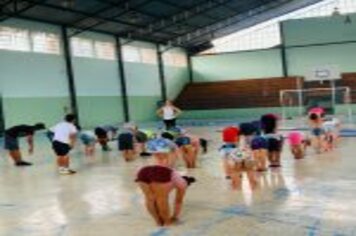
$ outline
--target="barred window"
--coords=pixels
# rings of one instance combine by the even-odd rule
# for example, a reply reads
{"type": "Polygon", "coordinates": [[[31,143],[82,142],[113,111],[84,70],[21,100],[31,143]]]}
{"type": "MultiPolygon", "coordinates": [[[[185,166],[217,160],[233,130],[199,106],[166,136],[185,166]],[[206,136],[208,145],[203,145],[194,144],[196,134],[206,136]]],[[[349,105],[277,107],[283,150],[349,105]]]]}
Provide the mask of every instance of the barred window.
{"type": "Polygon", "coordinates": [[[174,66],[181,67],[186,67],[187,65],[187,59],[186,55],[179,53],[175,53],[177,54],[173,54],[174,66]]]}
{"type": "Polygon", "coordinates": [[[123,57],[124,61],[131,62],[141,62],[141,57],[139,48],[137,47],[126,45],[122,47],[123,53],[123,57]]]}
{"type": "Polygon", "coordinates": [[[142,63],[157,64],[157,55],[156,50],[148,48],[141,48],[140,51],[142,61],[141,61],[142,63]]]}
{"type": "Polygon", "coordinates": [[[80,38],[74,37],[76,38],[72,38],[71,43],[71,47],[73,56],[82,57],[94,58],[94,50],[93,41],[89,39],[80,38]]]}
{"type": "Polygon", "coordinates": [[[95,41],[95,50],[96,58],[100,59],[111,60],[115,60],[116,58],[116,51],[114,43],[109,42],[95,41]]]}
{"type": "Polygon", "coordinates": [[[29,36],[29,31],[24,29],[20,29],[8,27],[0,27],[0,49],[10,50],[17,51],[27,51],[27,52],[31,50],[29,36]]]}
{"type": "Polygon", "coordinates": [[[249,28],[237,32],[212,41],[214,47],[202,53],[202,54],[249,50],[268,48],[281,44],[281,38],[279,28],[279,22],[291,19],[295,19],[313,17],[328,16],[334,14],[336,7],[339,13],[343,14],[347,13],[356,12],[356,0],[325,0],[318,3],[290,13],[267,21],[249,28]]]}
{"type": "Polygon", "coordinates": [[[51,33],[39,32],[32,32],[31,34],[33,49],[34,52],[44,53],[53,54],[60,54],[60,43],[59,36],[55,34],[51,33]]]}

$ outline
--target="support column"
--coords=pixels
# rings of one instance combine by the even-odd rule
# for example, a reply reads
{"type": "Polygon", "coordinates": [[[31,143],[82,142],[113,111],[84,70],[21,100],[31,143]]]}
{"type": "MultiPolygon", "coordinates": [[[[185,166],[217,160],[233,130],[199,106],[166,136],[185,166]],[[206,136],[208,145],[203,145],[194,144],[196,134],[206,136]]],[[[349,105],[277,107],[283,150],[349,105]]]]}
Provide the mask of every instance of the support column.
{"type": "Polygon", "coordinates": [[[281,52],[282,70],[284,78],[289,76],[288,68],[288,64],[286,56],[286,49],[284,39],[284,35],[283,22],[279,23],[280,34],[281,40],[281,52]]]}
{"type": "Polygon", "coordinates": [[[164,67],[163,58],[163,53],[160,48],[160,46],[158,43],[156,46],[157,54],[158,64],[159,72],[159,76],[161,88],[161,96],[163,101],[166,101],[167,99],[167,95],[165,79],[164,67]]]}
{"type": "Polygon", "coordinates": [[[126,79],[125,72],[123,57],[122,49],[122,45],[119,38],[117,37],[115,37],[116,41],[117,57],[119,71],[120,83],[122,99],[122,103],[124,112],[124,116],[125,122],[128,122],[130,120],[129,111],[129,107],[127,95],[126,79]]]}
{"type": "Polygon", "coordinates": [[[71,54],[70,45],[66,26],[62,26],[62,34],[63,50],[65,59],[67,75],[69,88],[70,102],[72,112],[77,118],[77,124],[80,125],[79,114],[78,109],[76,92],[74,78],[73,68],[71,54]]]}
{"type": "Polygon", "coordinates": [[[188,53],[187,54],[187,62],[188,70],[189,82],[192,83],[193,83],[193,71],[191,59],[191,55],[188,53]]]}

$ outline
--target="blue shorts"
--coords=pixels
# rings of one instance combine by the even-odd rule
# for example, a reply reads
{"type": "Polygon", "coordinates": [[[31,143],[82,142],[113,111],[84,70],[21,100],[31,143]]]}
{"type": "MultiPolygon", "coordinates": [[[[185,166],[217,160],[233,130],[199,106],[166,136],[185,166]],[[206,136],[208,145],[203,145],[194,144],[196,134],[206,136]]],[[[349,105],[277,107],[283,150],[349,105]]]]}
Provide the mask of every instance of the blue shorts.
{"type": "Polygon", "coordinates": [[[186,145],[190,145],[191,143],[191,139],[188,137],[180,137],[176,139],[175,143],[176,143],[178,147],[181,147],[186,145]]]}
{"type": "Polygon", "coordinates": [[[47,131],[46,133],[46,137],[48,138],[50,142],[53,142],[54,134],[55,133],[51,131],[47,131]]]}
{"type": "Polygon", "coordinates": [[[228,158],[232,152],[233,153],[237,148],[238,147],[234,144],[225,144],[219,148],[220,153],[223,158],[228,158]]]}
{"type": "Polygon", "coordinates": [[[19,143],[18,139],[10,136],[5,135],[4,140],[4,147],[6,150],[13,151],[19,150],[19,143]]]}
{"type": "Polygon", "coordinates": [[[260,136],[256,136],[255,138],[254,136],[251,142],[251,149],[254,150],[264,149],[268,149],[268,142],[265,137],[260,136]]]}
{"type": "Polygon", "coordinates": [[[313,128],[311,131],[312,135],[316,136],[320,136],[324,134],[325,133],[324,129],[320,128],[313,128]]]}
{"type": "Polygon", "coordinates": [[[96,139],[93,137],[87,134],[84,133],[80,135],[80,139],[83,143],[85,145],[91,145],[95,143],[96,139]]]}

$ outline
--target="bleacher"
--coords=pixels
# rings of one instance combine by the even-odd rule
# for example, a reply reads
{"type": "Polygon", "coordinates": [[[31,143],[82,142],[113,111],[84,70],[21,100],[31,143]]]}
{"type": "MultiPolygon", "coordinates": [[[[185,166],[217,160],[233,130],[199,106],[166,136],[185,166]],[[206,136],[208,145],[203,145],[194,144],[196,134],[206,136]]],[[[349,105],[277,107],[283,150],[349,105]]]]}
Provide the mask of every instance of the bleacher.
{"type": "Polygon", "coordinates": [[[280,105],[280,96],[279,94],[280,90],[297,89],[298,86],[297,77],[290,77],[286,78],[275,78],[253,79],[229,81],[211,82],[193,83],[186,86],[176,100],[175,104],[179,107],[185,110],[210,109],[235,108],[264,107],[275,107],[280,105]]]}

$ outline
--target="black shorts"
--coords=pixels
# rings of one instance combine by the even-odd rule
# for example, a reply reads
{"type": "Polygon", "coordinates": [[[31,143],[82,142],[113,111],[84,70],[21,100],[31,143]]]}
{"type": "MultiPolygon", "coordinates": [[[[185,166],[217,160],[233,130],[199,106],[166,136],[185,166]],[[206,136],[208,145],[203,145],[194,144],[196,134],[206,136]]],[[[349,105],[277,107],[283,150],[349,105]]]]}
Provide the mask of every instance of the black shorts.
{"type": "Polygon", "coordinates": [[[282,143],[283,141],[279,139],[273,137],[269,137],[267,138],[268,150],[270,152],[280,152],[282,149],[282,143]]]}
{"type": "Polygon", "coordinates": [[[108,138],[107,133],[107,131],[105,129],[99,127],[95,128],[95,132],[94,130],[96,136],[98,136],[96,137],[100,139],[104,139],[108,138]]]}
{"type": "Polygon", "coordinates": [[[4,147],[6,150],[13,151],[19,150],[19,143],[18,139],[10,136],[5,135],[4,140],[4,147]]]}
{"type": "Polygon", "coordinates": [[[67,153],[69,153],[71,149],[70,145],[58,141],[54,141],[52,144],[52,147],[57,156],[65,156],[69,154],[67,153]]]}
{"type": "Polygon", "coordinates": [[[129,150],[134,150],[134,144],[133,135],[130,133],[123,133],[119,135],[118,140],[118,147],[120,151],[129,150]]]}
{"type": "Polygon", "coordinates": [[[176,119],[172,119],[168,120],[163,120],[166,126],[166,129],[169,130],[171,128],[176,127],[176,119]]]}

